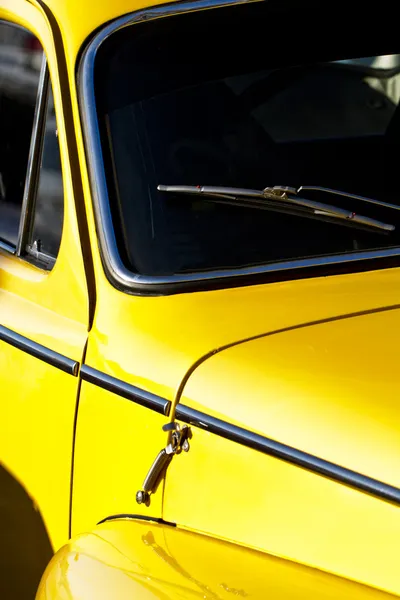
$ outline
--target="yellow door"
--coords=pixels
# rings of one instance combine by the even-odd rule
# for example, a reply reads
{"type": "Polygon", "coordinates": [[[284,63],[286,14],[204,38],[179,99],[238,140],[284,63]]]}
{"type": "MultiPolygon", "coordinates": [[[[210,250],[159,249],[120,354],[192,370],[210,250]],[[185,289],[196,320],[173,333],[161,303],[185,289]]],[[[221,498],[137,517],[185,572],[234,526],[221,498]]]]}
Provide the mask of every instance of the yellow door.
{"type": "MultiPolygon", "coordinates": [[[[74,148],[73,132],[64,125],[69,122],[68,90],[60,88],[62,61],[56,54],[52,30],[43,13],[24,0],[0,3],[0,333],[0,456],[2,480],[16,482],[41,516],[54,550],[69,538],[70,495],[75,408],[79,389],[78,373],[87,338],[90,305],[75,207],[81,200],[78,187],[79,171],[73,172],[74,148]],[[47,60],[42,61],[44,49],[47,60]]],[[[19,510],[7,496],[8,490],[2,485],[1,502],[8,520],[13,509],[19,510]]],[[[21,561],[28,540],[21,540],[21,561]]],[[[11,547],[16,545],[11,530],[9,536],[11,547]]],[[[28,535],[29,525],[24,528],[28,535]]]]}

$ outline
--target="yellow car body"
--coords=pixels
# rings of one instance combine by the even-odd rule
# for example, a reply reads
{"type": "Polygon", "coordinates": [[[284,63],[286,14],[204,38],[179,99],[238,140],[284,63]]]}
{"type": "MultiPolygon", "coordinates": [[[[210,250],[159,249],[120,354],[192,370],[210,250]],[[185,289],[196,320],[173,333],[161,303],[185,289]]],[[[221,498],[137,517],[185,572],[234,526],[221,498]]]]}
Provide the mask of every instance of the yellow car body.
{"type": "MultiPolygon", "coordinates": [[[[82,93],[79,64],[91,60],[92,41],[117,22],[124,26],[144,13],[149,20],[163,15],[164,6],[133,0],[86,2],[75,0],[0,0],[0,20],[23,27],[39,40],[45,52],[53,93],[63,177],[64,225],[58,257],[50,271],[5,246],[0,246],[0,455],[4,516],[1,561],[2,597],[12,597],[27,572],[26,585],[38,585],[41,569],[54,553],[40,584],[37,600],[103,598],[229,598],[235,596],[259,598],[377,598],[400,594],[400,473],[400,382],[398,374],[398,327],[400,323],[400,269],[395,264],[381,265],[379,255],[361,269],[268,281],[258,278],[206,288],[146,293],[145,288],[126,291],[123,268],[113,281],[104,251],[103,212],[93,207],[99,184],[92,163],[90,128],[84,117],[82,93]],[[135,499],[157,454],[172,438],[162,426],[176,422],[191,427],[190,450],[174,456],[149,501],[139,504],[135,499]]],[[[213,9],[213,3],[168,5],[167,13],[213,9]]],[[[399,254],[392,250],[388,261],[399,254]]]]}

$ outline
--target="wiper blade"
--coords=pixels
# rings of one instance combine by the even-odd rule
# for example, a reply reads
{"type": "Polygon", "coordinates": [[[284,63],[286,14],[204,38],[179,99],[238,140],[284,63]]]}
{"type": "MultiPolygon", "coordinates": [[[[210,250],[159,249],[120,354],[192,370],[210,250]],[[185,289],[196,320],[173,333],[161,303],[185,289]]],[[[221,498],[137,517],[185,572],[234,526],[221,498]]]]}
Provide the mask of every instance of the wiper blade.
{"type": "Polygon", "coordinates": [[[243,206],[247,204],[252,207],[266,207],[270,204],[275,209],[284,212],[292,204],[309,210],[314,215],[324,217],[341,219],[352,223],[390,232],[395,231],[395,226],[336,206],[300,197],[299,193],[304,190],[315,191],[349,197],[353,199],[397,210],[400,208],[394,205],[326,188],[312,187],[303,187],[297,188],[279,186],[269,187],[262,190],[256,190],[244,188],[237,188],[217,186],[158,185],[157,190],[168,193],[201,195],[219,201],[225,201],[243,206]],[[242,199],[252,199],[252,201],[243,202],[242,199]]]}
{"type": "MultiPolygon", "coordinates": [[[[301,186],[297,189],[298,190],[294,189],[294,193],[298,194],[304,191],[315,191],[321,193],[325,193],[348,198],[356,200],[365,203],[367,203],[398,211],[400,210],[400,206],[395,204],[389,203],[350,193],[328,188],[316,186],[301,186]]],[[[291,190],[294,188],[279,188],[282,189],[287,189],[291,190]]]]}

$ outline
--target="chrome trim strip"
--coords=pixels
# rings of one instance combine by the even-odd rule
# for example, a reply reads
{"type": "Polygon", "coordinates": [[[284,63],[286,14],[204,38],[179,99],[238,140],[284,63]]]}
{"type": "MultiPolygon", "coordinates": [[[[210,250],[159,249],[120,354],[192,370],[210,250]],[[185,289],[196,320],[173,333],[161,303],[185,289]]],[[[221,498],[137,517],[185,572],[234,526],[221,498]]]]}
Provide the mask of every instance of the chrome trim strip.
{"type": "Polygon", "coordinates": [[[47,270],[51,270],[54,266],[56,262],[56,258],[46,253],[47,252],[37,251],[32,245],[28,244],[25,246],[26,258],[30,258],[47,270]]]}
{"type": "Polygon", "coordinates": [[[4,326],[0,325],[0,340],[1,340],[35,357],[71,375],[76,376],[78,375],[79,367],[79,362],[78,362],[33,341],[28,338],[17,333],[4,326]]]}
{"type": "Polygon", "coordinates": [[[32,234],[38,182],[38,174],[42,155],[43,137],[43,132],[46,120],[47,104],[49,89],[49,72],[46,57],[43,51],[42,65],[41,68],[32,132],[24,191],[16,252],[17,256],[25,254],[27,245],[30,243],[32,234]]]}
{"type": "Polygon", "coordinates": [[[14,255],[15,253],[15,246],[12,245],[2,240],[0,240],[0,249],[5,251],[9,253],[14,255]]]}
{"type": "Polygon", "coordinates": [[[183,405],[177,404],[175,418],[193,426],[193,425],[214,434],[258,451],[264,454],[274,457],[350,487],[395,504],[400,505],[400,489],[312,455],[268,438],[183,405]]]}
{"type": "Polygon", "coordinates": [[[171,406],[171,402],[156,395],[136,387],[112,376],[107,375],[101,371],[83,364],[80,372],[83,380],[98,386],[104,389],[142,406],[164,415],[168,416],[171,406]]]}
{"type": "Polygon", "coordinates": [[[146,515],[133,514],[127,513],[123,513],[119,514],[111,515],[103,519],[96,524],[100,525],[107,522],[115,520],[136,520],[141,521],[154,522],[162,525],[166,525],[176,527],[176,523],[166,521],[161,518],[154,517],[146,515]]]}
{"type": "Polygon", "coordinates": [[[111,35],[120,29],[133,24],[194,11],[251,3],[260,0],[201,0],[164,5],[139,11],[119,18],[102,29],[93,39],[84,52],[78,71],[78,90],[83,129],[99,244],[103,265],[111,280],[117,287],[140,293],[163,293],[180,291],[183,284],[191,285],[223,280],[234,281],[239,278],[294,271],[310,268],[321,267],[385,258],[400,257],[400,247],[332,255],[324,257],[291,260],[229,270],[224,269],[198,273],[180,274],[168,276],[146,276],[132,273],[124,265],[119,254],[111,216],[96,109],[94,85],[94,64],[99,47],[111,35]]]}

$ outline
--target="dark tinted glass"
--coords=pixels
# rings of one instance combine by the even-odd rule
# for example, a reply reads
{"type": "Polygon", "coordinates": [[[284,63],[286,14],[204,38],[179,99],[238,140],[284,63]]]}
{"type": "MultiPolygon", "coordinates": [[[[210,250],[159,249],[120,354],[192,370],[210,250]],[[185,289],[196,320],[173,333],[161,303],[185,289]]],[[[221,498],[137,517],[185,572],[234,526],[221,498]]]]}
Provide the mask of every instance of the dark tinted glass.
{"type": "Polygon", "coordinates": [[[288,2],[281,1],[209,10],[132,25],[109,37],[99,50],[95,74],[95,90],[113,220],[122,258],[130,269],[150,275],[240,267],[283,260],[389,247],[399,245],[400,220],[397,212],[352,200],[309,192],[306,196],[397,226],[392,232],[349,226],[349,222],[303,211],[282,212],[276,202],[267,210],[219,204],[191,195],[158,193],[157,184],[214,185],[256,189],[278,185],[297,187],[304,185],[330,187],[395,203],[400,203],[397,160],[400,128],[399,97],[400,58],[396,30],[390,32],[389,5],[367,12],[342,3],[288,2]]]}
{"type": "Polygon", "coordinates": [[[54,257],[57,256],[61,238],[63,222],[63,184],[58,139],[52,91],[50,90],[47,109],[47,114],[38,186],[35,211],[32,241],[41,251],[54,257]]]}
{"type": "Polygon", "coordinates": [[[43,53],[39,43],[31,34],[21,28],[0,22],[0,239],[15,245],[17,240],[29,153],[40,71],[43,53]]]}

